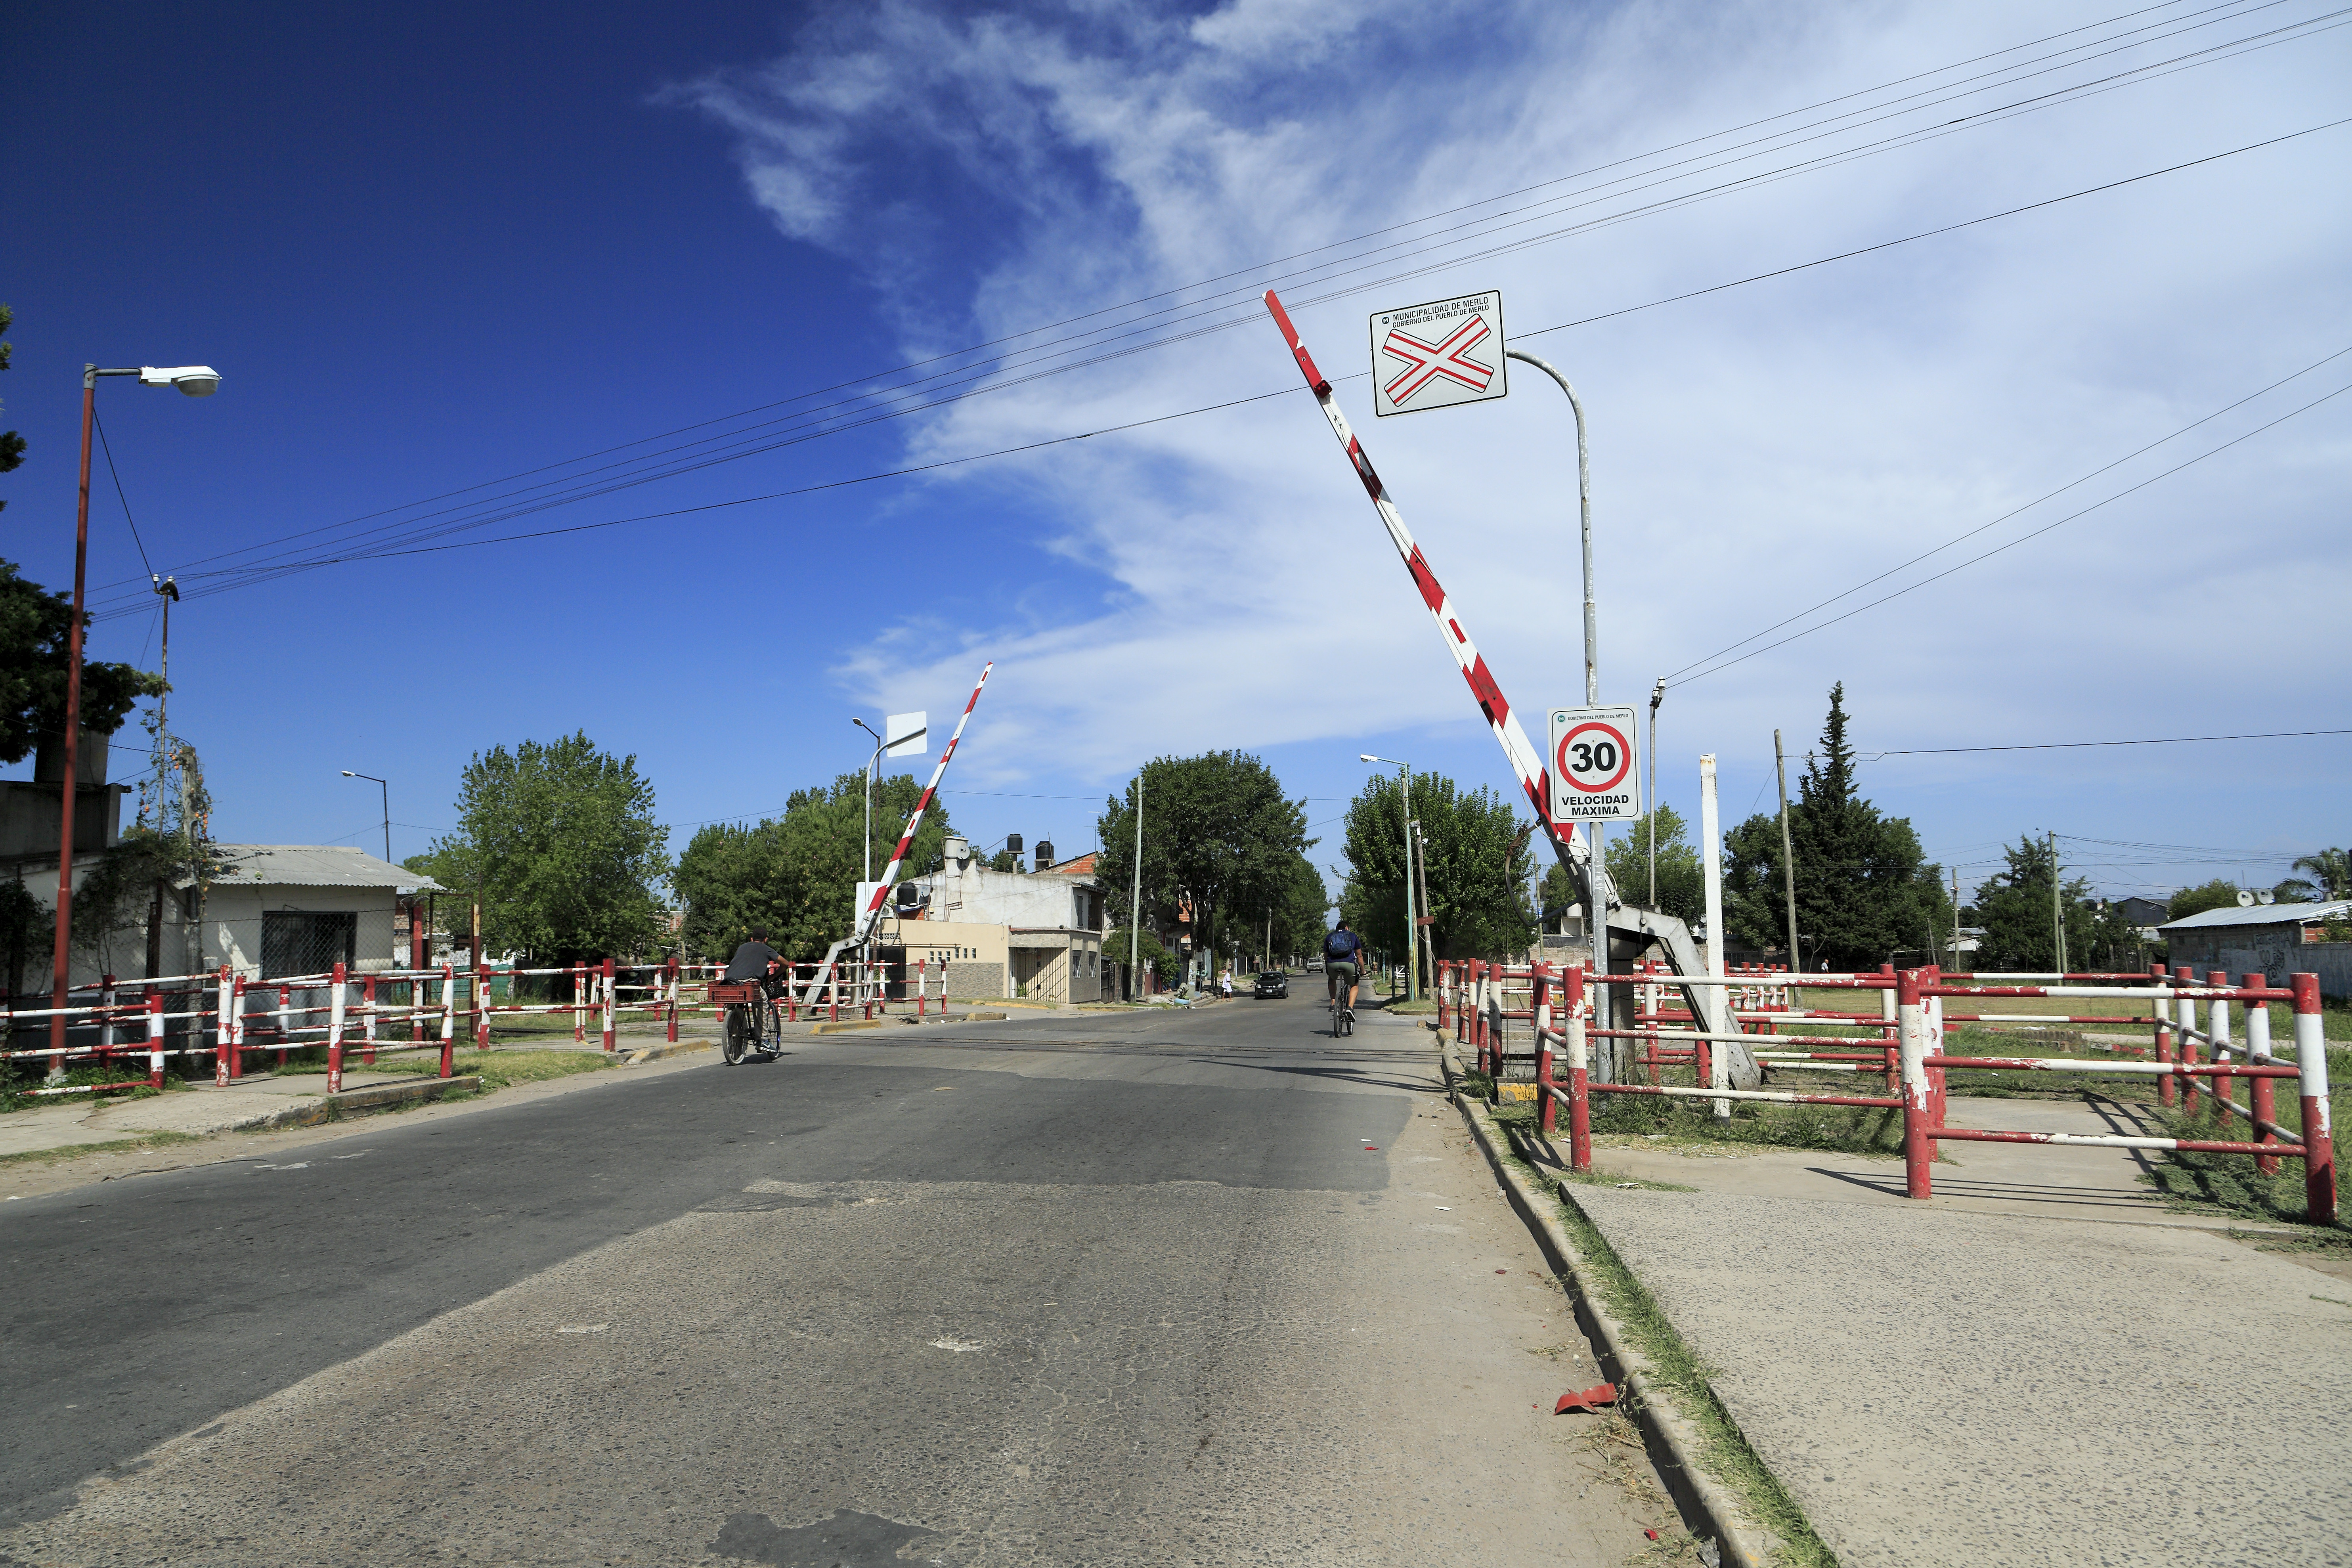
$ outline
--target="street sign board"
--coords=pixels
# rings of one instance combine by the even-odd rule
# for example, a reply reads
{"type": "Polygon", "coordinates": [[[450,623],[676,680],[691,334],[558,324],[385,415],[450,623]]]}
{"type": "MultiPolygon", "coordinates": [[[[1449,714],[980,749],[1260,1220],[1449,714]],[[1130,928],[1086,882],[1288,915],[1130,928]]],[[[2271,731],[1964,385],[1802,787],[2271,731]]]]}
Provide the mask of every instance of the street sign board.
{"type": "Polygon", "coordinates": [[[1634,708],[1629,707],[1558,708],[1550,710],[1548,766],[1554,821],[1632,819],[1641,815],[1634,708]]]}
{"type": "Polygon", "coordinates": [[[927,712],[918,712],[887,716],[885,724],[886,757],[919,756],[926,754],[928,750],[927,712]]]}
{"type": "Polygon", "coordinates": [[[1369,319],[1376,416],[1504,397],[1507,393],[1503,307],[1499,291],[1486,291],[1373,313],[1369,319]]]}

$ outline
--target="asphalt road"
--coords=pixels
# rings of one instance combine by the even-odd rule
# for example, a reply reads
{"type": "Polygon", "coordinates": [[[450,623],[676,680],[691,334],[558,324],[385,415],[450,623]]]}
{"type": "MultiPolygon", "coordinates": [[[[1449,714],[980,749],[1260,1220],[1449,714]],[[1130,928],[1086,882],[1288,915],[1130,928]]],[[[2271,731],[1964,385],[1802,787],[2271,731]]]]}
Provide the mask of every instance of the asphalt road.
{"type": "Polygon", "coordinates": [[[0,1209],[0,1563],[1622,1563],[1667,1519],[1612,1482],[1550,1401],[1596,1375],[1559,1295],[1441,1100],[1426,1030],[1380,1017],[1334,1042],[1312,980],[1286,1002],[1240,1001],[1186,1014],[1063,1015],[800,1041],[779,1063],[703,1068],[414,1124],[386,1116],[302,1149],[38,1195],[0,1209]]]}

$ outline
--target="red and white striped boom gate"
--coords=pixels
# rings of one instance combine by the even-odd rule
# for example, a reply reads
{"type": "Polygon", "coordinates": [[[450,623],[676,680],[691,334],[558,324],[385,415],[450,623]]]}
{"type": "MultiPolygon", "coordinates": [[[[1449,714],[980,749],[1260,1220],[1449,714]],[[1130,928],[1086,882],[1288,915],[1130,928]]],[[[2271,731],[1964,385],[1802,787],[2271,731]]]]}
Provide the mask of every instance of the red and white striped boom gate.
{"type": "MultiPolygon", "coordinates": [[[[1492,730],[1560,862],[1582,891],[1585,909],[1609,927],[1661,945],[1679,977],[1697,976],[1703,966],[1686,929],[1678,918],[1625,907],[1609,908],[1606,868],[1595,865],[1588,844],[1574,825],[1553,820],[1545,760],[1531,742],[1464,625],[1461,613],[1439,584],[1339,407],[1329,379],[1320,372],[1274,289],[1262,298],[1325,417],[1369,497],[1459,669],[1492,730]]],[[[1685,985],[1687,1005],[1716,1032],[1733,1036],[1720,990],[1685,985]]],[[[1725,1049],[1722,1065],[1732,1085],[1750,1088],[1761,1080],[1758,1066],[1735,1038],[1725,1049]]]]}
{"type": "Polygon", "coordinates": [[[881,910],[895,889],[897,873],[904,862],[911,843],[961,742],[961,738],[993,668],[992,660],[986,663],[929,783],[909,816],[890,862],[848,935],[832,945],[799,999],[801,1008],[814,1007],[820,989],[831,975],[839,954],[846,948],[864,943],[878,921],[881,910]]]}

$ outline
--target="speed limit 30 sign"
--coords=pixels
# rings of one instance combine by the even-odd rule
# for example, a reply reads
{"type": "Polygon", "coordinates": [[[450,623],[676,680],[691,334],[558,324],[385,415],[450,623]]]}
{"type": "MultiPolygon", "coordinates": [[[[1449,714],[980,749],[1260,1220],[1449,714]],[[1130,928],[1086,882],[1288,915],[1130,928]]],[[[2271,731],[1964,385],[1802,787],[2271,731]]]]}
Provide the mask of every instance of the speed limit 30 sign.
{"type": "Polygon", "coordinates": [[[1628,706],[1552,710],[1549,716],[1549,766],[1552,813],[1555,821],[1633,819],[1641,815],[1635,746],[1635,709],[1628,706]]]}

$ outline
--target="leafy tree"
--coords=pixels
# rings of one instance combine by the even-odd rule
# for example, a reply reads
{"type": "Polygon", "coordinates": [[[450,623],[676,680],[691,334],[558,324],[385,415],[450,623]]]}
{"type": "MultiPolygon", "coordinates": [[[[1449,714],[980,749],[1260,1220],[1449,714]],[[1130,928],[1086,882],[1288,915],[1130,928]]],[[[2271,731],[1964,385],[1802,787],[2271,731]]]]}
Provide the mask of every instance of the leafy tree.
{"type": "Polygon", "coordinates": [[[2292,864],[2294,871],[2308,873],[2308,877],[2291,878],[2279,883],[2273,890],[2276,897],[2286,901],[2336,900],[2352,898],[2352,857],[2342,847],[2332,847],[2297,858],[2292,864]]]}
{"type": "MultiPolygon", "coordinates": [[[[2004,853],[2008,868],[1979,885],[1974,894],[1973,922],[1985,928],[1984,942],[1977,957],[1980,970],[2050,973],[2056,964],[2053,901],[2053,858],[2048,839],[2027,837],[2004,853]]],[[[2069,961],[2077,971],[2094,960],[2099,946],[2099,912],[2094,906],[2090,882],[2079,878],[2064,882],[2060,890],[2069,961]]]]}
{"type": "MultiPolygon", "coordinates": [[[[11,472],[21,465],[26,443],[16,430],[0,431],[0,473],[11,472]]],[[[13,310],[5,303],[0,303],[0,335],[5,335],[13,322],[13,310]]],[[[8,370],[13,352],[13,345],[0,341],[0,371],[8,370]]],[[[0,510],[5,510],[7,501],[0,498],[0,510]]]]}
{"type": "MultiPolygon", "coordinates": [[[[69,595],[51,592],[19,576],[16,564],[0,560],[0,763],[16,763],[33,752],[44,734],[63,734],[72,603],[69,595]]],[[[119,729],[140,698],[159,696],[165,689],[160,678],[126,664],[84,660],[79,710],[82,725],[98,735],[110,735],[119,729]]]]}
{"type": "MultiPolygon", "coordinates": [[[[756,928],[769,931],[771,943],[794,961],[819,958],[833,942],[848,934],[855,918],[856,886],[864,874],[865,775],[862,770],[838,775],[829,786],[796,791],[789,797],[783,816],[750,826],[715,824],[698,830],[681,857],[672,883],[686,905],[684,942],[692,952],[711,955],[729,953],[756,928]]],[[[874,868],[879,875],[922,792],[922,784],[904,773],[884,775],[874,783],[874,868]]],[[[909,850],[902,879],[937,868],[950,828],[944,805],[935,798],[909,850]]]]}
{"type": "MultiPolygon", "coordinates": [[[[1465,794],[1448,776],[1433,773],[1416,775],[1412,785],[1412,813],[1422,825],[1433,951],[1443,958],[1490,956],[1524,950],[1533,939],[1538,925],[1526,892],[1535,864],[1528,844],[1530,826],[1518,822],[1509,803],[1488,788],[1465,794]]],[[[1368,781],[1347,812],[1344,847],[1352,872],[1340,900],[1341,910],[1370,946],[1401,958],[1405,912],[1401,792],[1396,778],[1377,775],[1368,781]]]]}
{"type": "Polygon", "coordinates": [[[1288,955],[1303,955],[1318,952],[1328,925],[1328,914],[1333,903],[1320,870],[1302,853],[1295,858],[1274,914],[1273,933],[1273,955],[1277,962],[1288,955]]]}
{"type": "Polygon", "coordinates": [[[463,771],[457,805],[458,828],[404,864],[481,901],[485,945],[560,963],[605,956],[632,956],[652,949],[666,923],[666,910],[654,886],[671,870],[664,827],[654,819],[655,791],[630,757],[617,759],[600,752],[582,731],[551,743],[525,741],[510,752],[503,745],[475,755],[463,771]]]}
{"type": "MultiPolygon", "coordinates": [[[[2223,879],[2214,879],[2203,884],[2176,890],[2167,901],[2167,921],[2178,921],[2215,909],[2235,906],[2239,890],[2235,883],[2223,879]]],[[[2045,873],[2043,885],[2046,898],[2047,878],[2045,873]]]]}
{"type": "Polygon", "coordinates": [[[1108,796],[1098,824],[1097,877],[1108,889],[1129,889],[1135,868],[1135,807],[1138,784],[1143,789],[1142,889],[1146,924],[1169,932],[1179,923],[1180,910],[1190,907],[1196,950],[1223,954],[1255,923],[1260,931],[1295,879],[1294,862],[1313,841],[1305,837],[1306,803],[1286,798],[1276,775],[1259,757],[1230,750],[1185,758],[1160,757],[1147,763],[1121,796],[1108,796]],[[1233,921],[1234,931],[1220,932],[1220,921],[1233,921]]]}
{"type": "MultiPolygon", "coordinates": [[[[1702,921],[1705,911],[1704,871],[1697,850],[1688,840],[1688,825],[1671,805],[1654,806],[1657,834],[1657,910],[1690,923],[1702,921]]],[[[1628,903],[1646,902],[1649,886],[1649,816],[1612,825],[1612,832],[1604,844],[1604,862],[1620,899],[1628,903]]],[[[1560,877],[1559,886],[1566,884],[1566,869],[1555,864],[1551,869],[1560,877]]]]}
{"type": "MultiPolygon", "coordinates": [[[[1803,967],[1872,968],[1896,953],[1921,951],[1940,912],[1949,913],[1940,890],[1940,868],[1927,861],[1909,819],[1887,816],[1856,793],[1841,682],[1832,688],[1819,749],[1810,756],[1800,782],[1800,799],[1790,805],[1790,837],[1795,856],[1797,916],[1803,967]]],[[[1725,921],[1731,938],[1760,947],[1780,946],[1787,939],[1780,827],[1777,813],[1758,813],[1726,834],[1725,921]]]]}
{"type": "Polygon", "coordinates": [[[1129,927],[1119,927],[1105,937],[1102,950],[1107,961],[1124,963],[1129,961],[1131,934],[1139,962],[1156,977],[1162,989],[1173,987],[1181,978],[1179,959],[1170,952],[1157,935],[1148,929],[1136,932],[1129,927]]]}

